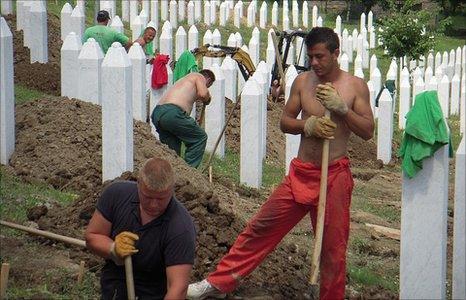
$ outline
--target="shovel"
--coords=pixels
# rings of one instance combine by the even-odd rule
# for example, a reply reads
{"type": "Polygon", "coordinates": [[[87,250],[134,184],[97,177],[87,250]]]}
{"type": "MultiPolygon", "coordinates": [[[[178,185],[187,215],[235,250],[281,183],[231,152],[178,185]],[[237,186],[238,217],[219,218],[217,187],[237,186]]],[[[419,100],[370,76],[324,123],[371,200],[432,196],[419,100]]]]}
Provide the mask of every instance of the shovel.
{"type": "MultiPolygon", "coordinates": [[[[327,183],[328,171],[329,149],[329,139],[324,139],[323,144],[322,150],[321,173],[320,187],[318,209],[316,226],[315,231],[315,244],[312,257],[311,266],[311,274],[309,282],[310,284],[310,296],[312,300],[319,299],[319,291],[318,278],[320,263],[320,259],[322,246],[323,232],[325,212],[326,205],[327,183]]],[[[325,117],[330,117],[330,113],[326,108],[325,113],[325,117]]]]}

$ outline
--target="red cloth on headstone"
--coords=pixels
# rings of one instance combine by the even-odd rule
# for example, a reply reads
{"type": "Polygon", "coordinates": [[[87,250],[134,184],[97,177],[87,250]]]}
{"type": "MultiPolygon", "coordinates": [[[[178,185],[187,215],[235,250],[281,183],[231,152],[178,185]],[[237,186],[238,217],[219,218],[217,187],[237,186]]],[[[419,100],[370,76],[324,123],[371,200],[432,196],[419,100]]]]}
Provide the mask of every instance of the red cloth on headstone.
{"type": "Polygon", "coordinates": [[[152,76],[151,81],[151,85],[153,89],[159,89],[161,88],[168,83],[168,74],[166,68],[166,64],[168,63],[169,59],[169,55],[159,54],[155,57],[153,64],[152,76]]]}

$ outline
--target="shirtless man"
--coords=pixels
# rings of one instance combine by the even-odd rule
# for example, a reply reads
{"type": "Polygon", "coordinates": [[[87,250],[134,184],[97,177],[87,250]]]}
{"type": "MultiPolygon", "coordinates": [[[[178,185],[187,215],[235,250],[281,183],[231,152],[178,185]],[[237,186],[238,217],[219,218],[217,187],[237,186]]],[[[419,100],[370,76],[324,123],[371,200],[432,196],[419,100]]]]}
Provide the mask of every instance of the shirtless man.
{"type": "Polygon", "coordinates": [[[185,161],[191,166],[197,168],[201,163],[206,145],[207,139],[207,135],[205,132],[190,115],[193,105],[195,101],[201,101],[204,105],[208,105],[211,100],[211,96],[208,90],[215,80],[215,76],[213,72],[209,70],[202,70],[198,73],[192,73],[187,75],[178,81],[167,91],[154,109],[152,116],[152,121],[158,133],[161,142],[168,145],[170,149],[175,150],[179,156],[181,152],[181,141],[185,144],[186,148],[185,155],[185,161]]]}
{"type": "Polygon", "coordinates": [[[289,99],[282,114],[280,125],[282,132],[301,135],[301,141],[297,158],[291,161],[289,173],[260,209],[216,267],[215,271],[202,281],[189,286],[187,295],[188,299],[202,299],[208,296],[216,296],[233,291],[238,285],[240,280],[252,272],[283,238],[306,214],[310,214],[312,225],[315,229],[316,222],[320,180],[320,169],[323,139],[330,139],[327,198],[320,271],[320,299],[343,299],[345,292],[346,264],[346,253],[350,219],[349,212],[353,182],[347,156],[347,144],[351,131],[366,140],[372,138],[374,127],[373,117],[370,105],[368,88],[364,81],[341,70],[337,61],[340,52],[338,37],[331,28],[317,27],[311,30],[305,39],[311,70],[300,74],[293,83],[289,99]],[[326,108],[331,112],[331,118],[323,116],[326,108]],[[302,119],[296,119],[301,111],[302,119]]]}

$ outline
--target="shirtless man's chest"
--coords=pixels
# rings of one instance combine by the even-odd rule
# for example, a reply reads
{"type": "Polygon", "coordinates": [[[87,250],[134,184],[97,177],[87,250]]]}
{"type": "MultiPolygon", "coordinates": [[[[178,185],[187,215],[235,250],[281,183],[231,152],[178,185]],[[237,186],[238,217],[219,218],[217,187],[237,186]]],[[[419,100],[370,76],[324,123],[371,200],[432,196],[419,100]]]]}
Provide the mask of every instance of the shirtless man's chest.
{"type": "MultiPolygon", "coordinates": [[[[301,118],[304,120],[313,115],[319,117],[323,116],[325,112],[324,108],[316,99],[316,88],[318,84],[323,84],[326,82],[320,82],[314,74],[308,72],[301,90],[300,89],[301,108],[302,106],[301,118]]],[[[332,112],[331,117],[332,121],[338,125],[335,134],[335,139],[330,140],[330,150],[329,157],[330,161],[337,159],[346,155],[347,151],[347,143],[351,132],[343,118],[332,112]]],[[[320,162],[322,154],[322,140],[314,137],[306,137],[302,134],[298,157],[304,161],[310,161],[316,163],[320,162]]],[[[351,108],[355,98],[355,92],[351,88],[351,78],[348,73],[343,73],[341,77],[332,83],[335,88],[338,92],[345,103],[351,108]]]]}

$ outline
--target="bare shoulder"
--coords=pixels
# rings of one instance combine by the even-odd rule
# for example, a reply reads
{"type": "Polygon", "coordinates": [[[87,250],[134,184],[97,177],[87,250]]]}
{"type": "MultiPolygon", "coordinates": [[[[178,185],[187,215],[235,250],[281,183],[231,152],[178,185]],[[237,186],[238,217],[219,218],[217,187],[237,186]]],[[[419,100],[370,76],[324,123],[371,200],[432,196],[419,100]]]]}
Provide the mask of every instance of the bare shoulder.
{"type": "Polygon", "coordinates": [[[313,80],[313,75],[314,77],[316,76],[312,73],[314,72],[307,71],[299,74],[298,75],[295,79],[293,83],[293,85],[294,87],[299,89],[312,82],[313,80]]]}
{"type": "Polygon", "coordinates": [[[347,79],[356,90],[361,91],[367,89],[367,85],[364,79],[358,77],[345,72],[347,79]]]}

